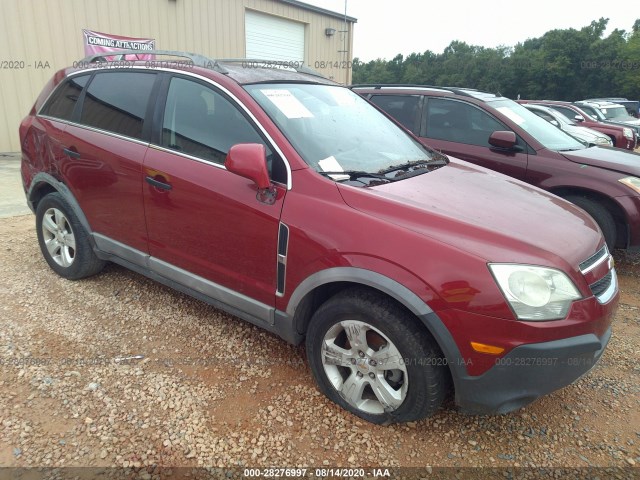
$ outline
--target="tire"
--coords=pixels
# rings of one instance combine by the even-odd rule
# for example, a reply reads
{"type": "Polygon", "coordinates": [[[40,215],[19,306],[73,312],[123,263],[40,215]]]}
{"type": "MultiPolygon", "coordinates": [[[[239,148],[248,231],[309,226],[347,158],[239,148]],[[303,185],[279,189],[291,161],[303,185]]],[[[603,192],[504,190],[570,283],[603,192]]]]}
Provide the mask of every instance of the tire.
{"type": "Polygon", "coordinates": [[[596,221],[603,233],[609,251],[613,251],[615,247],[617,238],[617,230],[615,222],[610,212],[602,205],[596,201],[584,196],[578,196],[570,195],[563,198],[576,205],[584,210],[596,221]]]}
{"type": "Polygon", "coordinates": [[[78,219],[74,211],[59,193],[50,193],[39,202],[36,211],[36,227],[38,240],[43,256],[51,268],[60,276],[72,280],[76,280],[94,275],[102,270],[106,262],[96,256],[90,244],[88,234],[78,219]]]}
{"type": "Polygon", "coordinates": [[[414,421],[432,415],[441,405],[448,391],[446,363],[439,349],[427,333],[423,331],[414,319],[391,300],[364,289],[351,289],[340,293],[325,302],[312,317],[306,336],[306,351],[312,373],[321,391],[331,400],[345,409],[370,422],[380,424],[414,421]],[[386,368],[384,359],[393,360],[393,368],[386,368]]]}

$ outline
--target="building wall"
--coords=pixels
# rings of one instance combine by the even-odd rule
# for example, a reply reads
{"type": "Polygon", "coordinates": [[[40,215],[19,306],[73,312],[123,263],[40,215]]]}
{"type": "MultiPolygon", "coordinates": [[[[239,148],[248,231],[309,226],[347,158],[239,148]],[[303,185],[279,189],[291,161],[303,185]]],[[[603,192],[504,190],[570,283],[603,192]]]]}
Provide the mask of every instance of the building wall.
{"type": "Polygon", "coordinates": [[[0,7],[0,101],[0,152],[19,151],[18,127],[21,120],[27,114],[44,85],[58,69],[67,67],[84,57],[82,29],[133,37],[155,38],[157,49],[192,51],[214,58],[245,58],[245,38],[244,15],[247,8],[305,23],[305,63],[338,82],[347,84],[351,82],[351,72],[350,65],[352,58],[353,23],[347,22],[347,54],[338,52],[343,49],[344,20],[274,0],[2,0],[0,7]],[[334,28],[338,32],[330,38],[325,35],[325,28],[334,28]]]}

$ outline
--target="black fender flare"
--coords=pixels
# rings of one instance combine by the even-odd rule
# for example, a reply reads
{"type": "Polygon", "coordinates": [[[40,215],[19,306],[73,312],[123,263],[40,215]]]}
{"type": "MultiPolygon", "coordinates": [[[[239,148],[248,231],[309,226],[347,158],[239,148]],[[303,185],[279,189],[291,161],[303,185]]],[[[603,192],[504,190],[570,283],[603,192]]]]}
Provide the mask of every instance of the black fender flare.
{"type": "Polygon", "coordinates": [[[393,298],[414,314],[428,330],[442,351],[450,368],[455,383],[458,378],[467,376],[464,360],[456,343],[451,334],[437,314],[421,299],[413,292],[403,285],[396,281],[377,272],[357,267],[334,267],[314,273],[299,284],[292,294],[287,305],[286,314],[292,320],[295,316],[296,308],[309,292],[322,285],[335,282],[348,282],[367,286],[375,289],[393,298]]]}

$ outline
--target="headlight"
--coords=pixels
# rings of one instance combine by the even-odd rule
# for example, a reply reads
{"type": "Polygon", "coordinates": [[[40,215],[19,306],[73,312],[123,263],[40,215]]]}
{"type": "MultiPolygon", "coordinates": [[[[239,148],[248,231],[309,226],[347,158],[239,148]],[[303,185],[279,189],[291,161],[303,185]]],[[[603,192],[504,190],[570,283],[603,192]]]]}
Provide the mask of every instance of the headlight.
{"type": "Polygon", "coordinates": [[[617,180],[621,183],[622,183],[632,189],[637,193],[640,193],[640,178],[631,176],[617,180]]]}
{"type": "Polygon", "coordinates": [[[567,275],[560,271],[555,269],[534,266],[511,264],[489,264],[490,269],[500,289],[519,320],[541,321],[561,319],[566,316],[573,301],[582,298],[579,292],[567,275]]]}
{"type": "Polygon", "coordinates": [[[632,129],[630,128],[624,127],[623,130],[623,136],[628,139],[631,140],[635,139],[634,138],[634,134],[632,129]]]}

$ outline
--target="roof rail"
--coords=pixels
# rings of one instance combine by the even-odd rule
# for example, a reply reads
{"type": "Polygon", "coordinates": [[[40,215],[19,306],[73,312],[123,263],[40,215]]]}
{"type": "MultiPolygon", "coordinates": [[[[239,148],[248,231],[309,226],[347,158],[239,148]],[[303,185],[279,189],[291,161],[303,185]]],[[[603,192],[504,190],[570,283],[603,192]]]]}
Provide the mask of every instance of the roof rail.
{"type": "Polygon", "coordinates": [[[302,61],[274,60],[247,58],[226,58],[222,59],[218,59],[218,62],[225,63],[246,63],[261,64],[268,68],[276,68],[281,67],[290,68],[296,71],[296,72],[315,76],[323,78],[327,78],[319,72],[305,65],[302,61]]]}
{"type": "Polygon", "coordinates": [[[191,60],[194,65],[215,70],[220,73],[227,74],[227,70],[220,66],[217,60],[206,57],[202,55],[189,52],[164,50],[119,50],[111,52],[103,52],[90,55],[81,60],[84,62],[90,63],[99,62],[107,62],[107,57],[120,57],[116,61],[124,59],[125,55],[161,55],[187,58],[191,60]]]}
{"type": "Polygon", "coordinates": [[[440,90],[449,91],[456,94],[464,96],[472,96],[467,92],[478,92],[477,89],[457,87],[438,86],[430,85],[408,84],[357,84],[353,85],[350,85],[349,88],[371,88],[375,89],[390,88],[422,88],[435,89],[440,90]]]}

